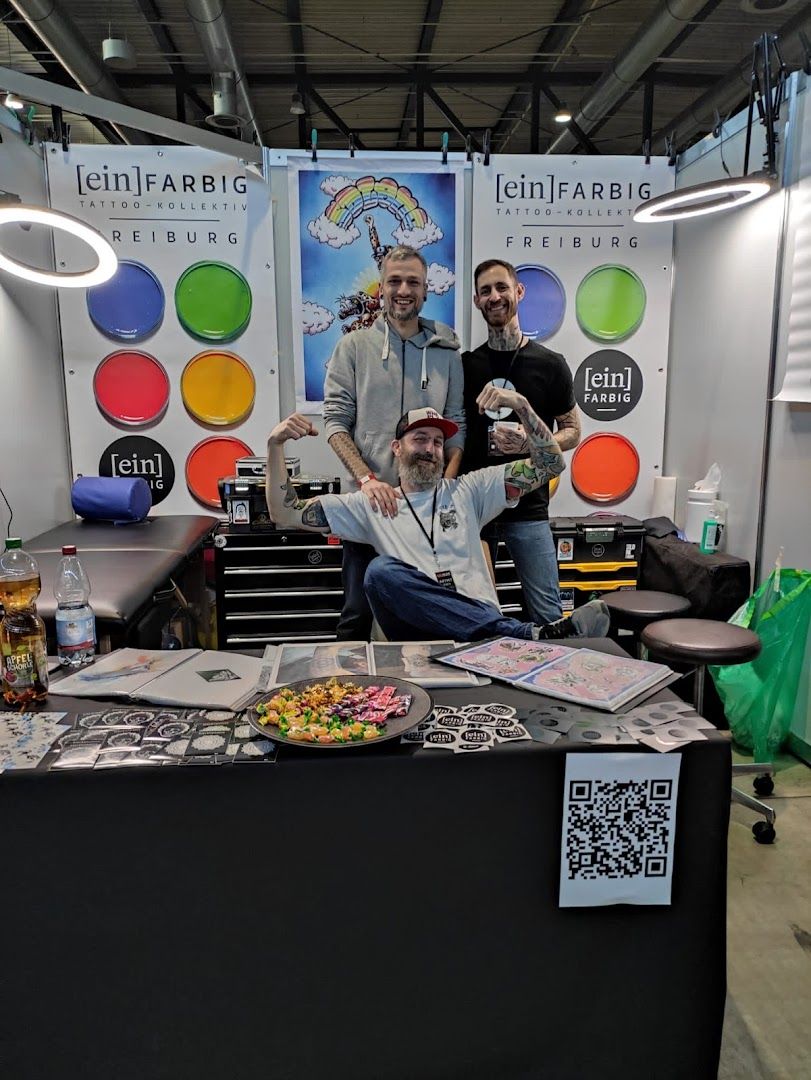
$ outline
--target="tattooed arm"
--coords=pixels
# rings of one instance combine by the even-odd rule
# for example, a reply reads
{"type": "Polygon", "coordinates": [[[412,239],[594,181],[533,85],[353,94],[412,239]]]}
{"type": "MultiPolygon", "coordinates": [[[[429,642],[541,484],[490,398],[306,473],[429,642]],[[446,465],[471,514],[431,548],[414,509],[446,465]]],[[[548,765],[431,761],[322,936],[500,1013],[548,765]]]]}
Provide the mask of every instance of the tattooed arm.
{"type": "Polygon", "coordinates": [[[287,440],[317,435],[317,431],[306,417],[296,413],[277,425],[270,434],[268,441],[268,457],[266,477],[266,498],[271,519],[277,527],[302,529],[320,532],[329,532],[326,515],[318,499],[300,500],[287,473],[284,458],[284,445],[287,440]]]}
{"type": "Polygon", "coordinates": [[[555,417],[556,425],[554,437],[561,449],[566,450],[572,449],[579,444],[581,436],[581,425],[579,409],[576,404],[570,411],[555,417]]]}
{"type": "Polygon", "coordinates": [[[523,426],[529,446],[529,459],[507,462],[504,467],[505,485],[510,498],[515,499],[535,490],[564,471],[565,467],[560,446],[548,428],[532,409],[524,396],[512,391],[504,390],[488,384],[476,400],[480,411],[501,409],[506,407],[515,412],[523,426]]]}

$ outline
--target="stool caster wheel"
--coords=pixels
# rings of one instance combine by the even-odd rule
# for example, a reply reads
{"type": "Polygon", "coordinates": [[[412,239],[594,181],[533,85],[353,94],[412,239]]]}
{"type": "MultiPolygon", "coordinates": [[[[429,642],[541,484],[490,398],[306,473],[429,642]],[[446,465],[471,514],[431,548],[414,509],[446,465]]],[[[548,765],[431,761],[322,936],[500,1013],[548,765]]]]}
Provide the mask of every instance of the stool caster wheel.
{"type": "Polygon", "coordinates": [[[758,821],[752,826],[752,830],[755,840],[761,844],[770,844],[774,842],[776,834],[773,826],[765,821],[758,821]]]}
{"type": "Polygon", "coordinates": [[[766,774],[761,776],[756,776],[753,781],[753,786],[755,793],[759,796],[767,796],[772,794],[774,789],[774,783],[773,779],[770,775],[766,774]]]}

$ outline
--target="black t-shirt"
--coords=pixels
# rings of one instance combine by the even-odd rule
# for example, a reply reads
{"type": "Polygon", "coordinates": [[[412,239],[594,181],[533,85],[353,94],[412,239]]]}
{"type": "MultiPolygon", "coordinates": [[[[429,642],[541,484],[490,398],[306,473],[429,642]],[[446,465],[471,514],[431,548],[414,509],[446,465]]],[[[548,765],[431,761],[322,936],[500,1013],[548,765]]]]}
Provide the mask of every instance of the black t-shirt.
{"type": "MultiPolygon", "coordinates": [[[[463,465],[464,472],[513,460],[519,460],[528,455],[502,455],[489,453],[488,430],[495,420],[478,411],[476,400],[484,386],[493,380],[508,379],[507,388],[511,386],[526,398],[533,409],[553,432],[556,417],[571,411],[576,405],[571,372],[564,357],[530,340],[519,352],[494,350],[486,343],[462,357],[464,372],[464,398],[467,427],[463,465]]],[[[516,508],[505,510],[498,520],[548,520],[549,484],[544,484],[537,490],[523,497],[516,508]]],[[[501,418],[508,422],[520,422],[515,412],[501,418]]]]}

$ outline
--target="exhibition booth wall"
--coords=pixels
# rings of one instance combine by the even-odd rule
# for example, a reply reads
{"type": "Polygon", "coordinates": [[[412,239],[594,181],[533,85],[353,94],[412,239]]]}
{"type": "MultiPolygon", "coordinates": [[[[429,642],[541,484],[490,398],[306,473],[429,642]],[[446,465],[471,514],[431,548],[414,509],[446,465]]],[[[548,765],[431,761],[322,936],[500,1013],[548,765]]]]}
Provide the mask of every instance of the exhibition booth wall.
{"type": "MultiPolygon", "coordinates": [[[[811,408],[799,402],[770,401],[782,385],[791,340],[796,343],[804,264],[811,239],[806,236],[811,165],[811,118],[803,74],[793,75],[779,140],[784,189],[752,206],[680,223],[674,229],[670,260],[670,227],[624,223],[623,251],[592,251],[584,263],[563,246],[526,257],[555,271],[566,299],[560,328],[546,327],[537,339],[564,353],[575,373],[589,352],[627,351],[643,378],[634,408],[626,418],[606,418],[618,433],[642,423],[633,440],[639,447],[640,477],[632,496],[610,506],[592,506],[562,488],[551,513],[584,513],[600,508],[647,516],[655,474],[678,477],[675,520],[683,524],[686,491],[717,460],[722,470],[722,498],[729,503],[727,549],[752,561],[760,580],[767,575],[781,546],[787,566],[811,563],[809,479],[811,408]],[[608,263],[627,263],[643,281],[648,299],[644,320],[628,337],[593,336],[574,345],[576,296],[590,269],[608,263]],[[640,249],[626,246],[632,231],[645,249],[656,235],[667,237],[642,269],[640,249]],[[660,256],[662,289],[649,275],[660,256]]],[[[90,390],[93,369],[116,345],[87,337],[84,290],[51,291],[2,274],[0,297],[4,331],[1,358],[5,408],[0,443],[3,487],[14,509],[14,531],[31,536],[70,517],[69,486],[75,473],[93,471],[102,441],[128,435],[126,428],[101,432],[106,423],[90,390]],[[86,401],[82,402],[70,382],[82,375],[86,401]]],[[[248,415],[226,424],[221,433],[240,439],[255,453],[264,453],[264,435],[276,418],[299,406],[320,426],[320,409],[308,401],[301,367],[314,340],[313,325],[302,331],[301,300],[317,313],[305,280],[312,265],[303,245],[322,227],[339,231],[319,249],[329,290],[329,260],[356,228],[367,260],[373,234],[349,199],[330,189],[329,178],[348,181],[368,164],[360,155],[323,154],[315,166],[300,152],[269,151],[265,178],[247,173],[245,230],[237,268],[252,288],[253,313],[244,337],[225,343],[224,352],[247,351],[257,386],[248,415]],[[307,191],[298,176],[323,171],[326,178],[307,191]],[[295,201],[324,197],[323,213],[309,214],[310,204],[295,201]]],[[[374,162],[413,174],[414,201],[410,205],[400,189],[386,193],[398,215],[418,213],[422,185],[452,176],[440,194],[447,204],[441,258],[424,249],[436,279],[425,312],[453,322],[465,347],[482,341],[481,318],[470,303],[472,267],[487,249],[521,263],[521,252],[476,214],[485,180],[503,186],[509,169],[537,170],[536,184],[574,168],[573,176],[620,167],[624,204],[638,201],[640,178],[658,170],[663,191],[675,180],[661,158],[646,167],[642,159],[494,158],[488,169],[451,153],[446,168],[435,155],[376,155],[374,162]]],[[[53,167],[45,174],[42,148],[29,147],[12,116],[4,115],[0,186],[34,205],[52,204],[81,216],[82,208],[70,206],[53,167]]],[[[741,173],[746,117],[727,120],[721,138],[709,136],[683,155],[676,170],[677,187],[741,173]]],[[[183,408],[179,392],[180,364],[163,425],[178,442],[170,449],[178,472],[175,491],[156,512],[200,512],[205,508],[186,491],[182,469],[186,453],[219,430],[183,408]]],[[[173,349],[181,338],[169,315],[175,278],[195,262],[212,256],[198,245],[180,254],[175,244],[164,285],[167,316],[158,332],[173,349]]],[[[5,227],[6,249],[45,265],[54,257],[45,230],[5,227]]],[[[303,471],[334,475],[338,462],[321,436],[297,445],[303,471]]],[[[130,148],[70,147],[63,178],[102,152],[131,153],[130,148]]],[[[164,161],[219,157],[191,148],[166,147],[164,161]]],[[[209,348],[211,343],[186,332],[183,363],[209,348]]],[[[104,232],[113,226],[110,209],[82,214],[104,232]]],[[[754,127],[752,161],[758,164],[762,148],[761,127],[754,127]]],[[[610,425],[584,416],[584,434],[610,425]]],[[[238,172],[240,163],[222,158],[222,175],[238,172]]],[[[119,250],[120,257],[148,260],[136,250],[119,250]]],[[[148,425],[139,434],[158,437],[159,427],[148,425]]],[[[341,336],[336,315],[330,333],[341,336]]]]}

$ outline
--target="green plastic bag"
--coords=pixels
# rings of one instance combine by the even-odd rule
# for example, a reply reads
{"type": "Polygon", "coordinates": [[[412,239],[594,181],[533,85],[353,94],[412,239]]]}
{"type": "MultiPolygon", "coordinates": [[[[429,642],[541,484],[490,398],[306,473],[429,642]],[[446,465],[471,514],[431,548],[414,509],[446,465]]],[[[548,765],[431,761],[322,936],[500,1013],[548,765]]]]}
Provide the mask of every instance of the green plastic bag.
{"type": "Polygon", "coordinates": [[[811,571],[777,568],[768,579],[730,619],[730,623],[750,629],[760,636],[763,650],[755,661],[739,665],[709,667],[736,742],[754,751],[754,760],[761,762],[771,761],[786,739],[795,714],[806,717],[811,687],[811,647],[809,633],[811,626],[811,571]]]}

